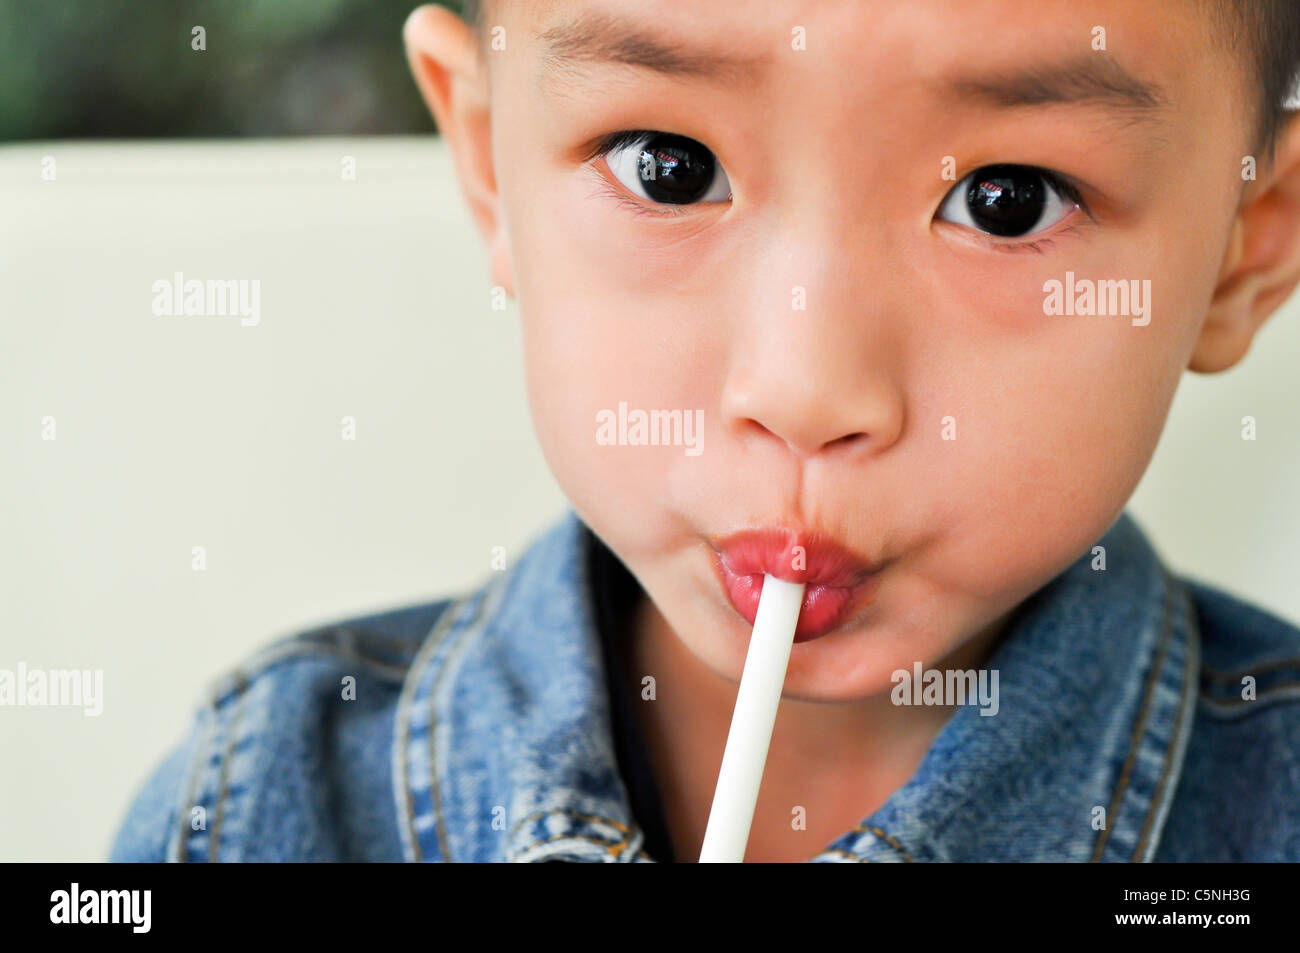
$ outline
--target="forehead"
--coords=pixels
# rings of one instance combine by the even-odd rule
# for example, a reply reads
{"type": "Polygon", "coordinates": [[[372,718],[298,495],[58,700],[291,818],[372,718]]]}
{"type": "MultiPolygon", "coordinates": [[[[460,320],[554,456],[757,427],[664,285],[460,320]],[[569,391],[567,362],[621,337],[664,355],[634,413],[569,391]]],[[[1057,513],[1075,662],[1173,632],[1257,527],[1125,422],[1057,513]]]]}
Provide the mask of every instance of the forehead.
{"type": "Polygon", "coordinates": [[[1180,50],[1185,54],[1210,48],[1209,34],[1221,32],[1223,17],[1206,7],[1205,0],[1164,0],[1153,5],[1123,0],[998,0],[803,0],[714,0],[704,3],[686,3],[681,0],[494,0],[485,23],[511,23],[525,27],[533,40],[557,28],[591,26],[604,22],[654,32],[689,47],[775,58],[791,50],[791,38],[801,29],[809,41],[805,50],[830,55],[854,51],[859,59],[868,60],[902,41],[926,46],[928,55],[943,57],[980,47],[987,56],[1003,50],[1025,50],[1046,38],[1063,47],[1094,48],[1094,29],[1106,30],[1108,51],[1127,48],[1134,54],[1160,56],[1180,50]]]}
{"type": "Polygon", "coordinates": [[[847,81],[885,91],[891,86],[985,70],[1006,73],[1028,61],[1045,67],[1053,60],[1078,66],[1090,59],[1114,77],[1122,71],[1177,96],[1207,73],[1242,73],[1212,38],[1219,30],[1202,0],[1166,0],[1158,4],[1139,4],[1126,0],[1094,0],[1086,5],[1070,0],[822,0],[710,0],[706,3],[685,3],[680,0],[496,0],[485,22],[507,24],[507,36],[532,58],[540,81],[555,73],[576,76],[610,64],[675,75],[679,78],[753,83],[791,81],[801,70],[834,69],[847,81]]]}
{"type": "Polygon", "coordinates": [[[867,162],[898,161],[906,153],[919,162],[933,154],[1006,150],[1015,141],[1045,165],[1058,166],[1063,153],[1113,168],[1143,162],[1148,176],[1169,176],[1192,149],[1244,154],[1254,145],[1257,93],[1248,71],[1200,0],[1164,0],[1156,5],[1114,0],[932,0],[708,0],[498,0],[483,26],[504,25],[507,49],[488,55],[495,115],[522,134],[547,126],[549,140],[559,144],[571,129],[590,136],[620,128],[664,128],[717,146],[727,136],[731,153],[784,139],[781,149],[821,165],[827,149],[854,150],[867,162]]]}

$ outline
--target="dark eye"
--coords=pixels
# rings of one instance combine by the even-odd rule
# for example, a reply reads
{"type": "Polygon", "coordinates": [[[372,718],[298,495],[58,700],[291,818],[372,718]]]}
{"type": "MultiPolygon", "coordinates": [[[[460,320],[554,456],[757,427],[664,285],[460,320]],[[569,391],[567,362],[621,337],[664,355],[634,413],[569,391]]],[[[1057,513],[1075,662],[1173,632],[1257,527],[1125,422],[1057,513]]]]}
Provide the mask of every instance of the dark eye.
{"type": "Polygon", "coordinates": [[[725,201],[730,198],[730,184],[721,165],[711,151],[697,141],[678,135],[654,132],[625,132],[618,134],[602,147],[602,154],[611,174],[634,195],[655,203],[677,205],[725,201]]]}
{"type": "Polygon", "coordinates": [[[1034,167],[1015,165],[995,165],[979,168],[956,185],[943,202],[938,215],[942,219],[1000,237],[1018,237],[1047,229],[1059,222],[1080,204],[1074,190],[1052,173],[1034,167]]]}

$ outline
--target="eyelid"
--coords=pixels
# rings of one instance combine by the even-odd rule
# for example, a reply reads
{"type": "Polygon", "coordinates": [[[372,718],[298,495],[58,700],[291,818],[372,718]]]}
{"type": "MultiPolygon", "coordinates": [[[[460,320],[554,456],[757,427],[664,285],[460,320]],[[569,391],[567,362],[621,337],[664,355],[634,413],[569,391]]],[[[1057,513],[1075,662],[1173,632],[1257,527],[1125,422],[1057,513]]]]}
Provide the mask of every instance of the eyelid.
{"type": "Polygon", "coordinates": [[[1089,217],[1095,219],[1081,191],[1080,186],[1069,177],[1054,170],[1035,166],[1029,166],[1035,171],[1044,177],[1046,181],[1068,199],[1073,202],[1089,217]]]}
{"type": "Polygon", "coordinates": [[[590,162],[597,158],[602,157],[615,150],[632,144],[657,134],[654,130],[633,130],[623,130],[603,136],[590,145],[582,157],[582,162],[590,162]]]}
{"type": "Polygon", "coordinates": [[[1047,228],[1016,237],[1002,237],[941,218],[942,211],[958,193],[958,188],[971,181],[979,171],[1000,166],[1011,166],[1038,175],[1065,201],[1070,203],[1095,224],[1097,219],[1083,195],[1083,189],[1071,176],[1043,166],[1011,162],[984,162],[972,167],[970,171],[959,177],[956,182],[944,195],[933,216],[936,223],[951,224],[973,235],[978,243],[989,249],[1002,252],[1029,251],[1041,252],[1052,245],[1055,238],[1071,233],[1079,227],[1079,222],[1060,228],[1062,222],[1069,222],[1074,219],[1073,208],[1066,216],[1047,228]]]}
{"type": "Polygon", "coordinates": [[[605,194],[617,199],[623,206],[637,212],[664,217],[673,217],[699,211],[707,206],[724,204],[731,201],[730,181],[719,161],[716,167],[716,175],[721,175],[728,185],[728,195],[725,202],[717,200],[679,203],[681,204],[655,202],[630,191],[610,165],[608,157],[615,151],[660,137],[671,137],[690,141],[716,156],[708,146],[687,136],[650,129],[625,129],[601,137],[588,145],[581,154],[584,168],[596,174],[605,194]]]}
{"type": "MultiPolygon", "coordinates": [[[[667,218],[682,216],[693,210],[698,211],[700,206],[687,204],[680,205],[649,203],[630,193],[610,175],[601,172],[594,162],[588,161],[585,167],[591,172],[601,193],[615,200],[623,207],[635,213],[667,218]]],[[[594,153],[592,158],[603,158],[603,153],[594,153]]]]}
{"type": "Polygon", "coordinates": [[[1047,182],[1065,197],[1076,204],[1091,218],[1095,218],[1082,194],[1083,186],[1072,177],[1047,167],[1035,165],[1010,162],[985,162],[973,167],[967,172],[958,176],[955,183],[943,196],[945,201],[952,191],[980,170],[996,166],[1006,165],[1019,167],[1041,175],[1047,182]]]}
{"type": "Polygon", "coordinates": [[[1076,216],[1071,215],[1063,219],[1061,226],[1020,239],[1005,239],[997,240],[997,237],[978,232],[974,233],[981,244],[994,251],[1013,254],[1018,253],[1043,253],[1059,239],[1071,236],[1085,227],[1086,223],[1076,220],[1076,216]]]}

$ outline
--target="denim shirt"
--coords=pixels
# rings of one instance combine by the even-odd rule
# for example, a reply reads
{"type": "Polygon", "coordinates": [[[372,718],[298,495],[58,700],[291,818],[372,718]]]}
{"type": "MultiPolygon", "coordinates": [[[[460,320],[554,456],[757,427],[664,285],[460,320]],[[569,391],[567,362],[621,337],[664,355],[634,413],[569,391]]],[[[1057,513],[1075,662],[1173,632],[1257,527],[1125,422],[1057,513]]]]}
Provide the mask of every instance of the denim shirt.
{"type": "MultiPolygon", "coordinates": [[[[651,861],[617,761],[588,556],[599,543],[571,509],[510,566],[470,593],[305,631],[271,645],[216,682],[187,732],[136,795],[110,853],[115,861],[651,861]]],[[[1127,512],[1100,539],[1106,567],[1094,569],[1091,551],[1023,603],[986,667],[999,671],[999,710],[989,718],[975,704],[957,707],[909,780],[872,814],[819,850],[816,862],[1011,861],[1300,861],[1300,630],[1212,588],[1171,575],[1127,512]]]]}

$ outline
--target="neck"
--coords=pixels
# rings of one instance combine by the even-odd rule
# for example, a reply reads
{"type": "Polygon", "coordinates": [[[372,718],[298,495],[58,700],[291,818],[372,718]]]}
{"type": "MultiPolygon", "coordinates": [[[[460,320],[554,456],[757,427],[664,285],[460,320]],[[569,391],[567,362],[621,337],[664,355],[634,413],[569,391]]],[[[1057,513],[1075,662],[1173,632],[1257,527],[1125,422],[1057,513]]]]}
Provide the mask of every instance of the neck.
{"type": "MultiPolygon", "coordinates": [[[[808,860],[871,814],[912,776],[928,748],[955,710],[950,706],[897,706],[887,692],[851,702],[822,702],[783,698],[778,709],[745,861],[808,860]]],[[[624,685],[637,686],[645,673],[656,676],[656,699],[635,704],[677,860],[692,861],[699,856],[738,686],[710,670],[688,650],[650,600],[642,594],[633,617],[629,671],[621,674],[624,685]]],[[[947,667],[975,668],[990,655],[1003,626],[989,628],[940,664],[947,667]]]]}

